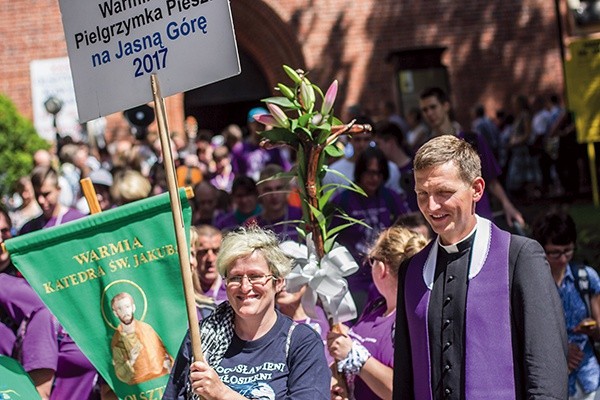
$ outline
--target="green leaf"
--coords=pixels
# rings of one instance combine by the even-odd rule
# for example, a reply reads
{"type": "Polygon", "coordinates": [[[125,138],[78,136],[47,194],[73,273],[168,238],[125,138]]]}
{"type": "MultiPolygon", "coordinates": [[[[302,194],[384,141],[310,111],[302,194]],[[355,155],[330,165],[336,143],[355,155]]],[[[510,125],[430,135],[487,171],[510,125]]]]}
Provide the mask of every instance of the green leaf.
{"type": "Polygon", "coordinates": [[[287,129],[281,128],[273,128],[273,129],[260,132],[260,136],[272,142],[283,142],[291,146],[295,147],[298,145],[299,141],[298,137],[292,132],[287,129]]]}
{"type": "Polygon", "coordinates": [[[306,231],[303,229],[299,227],[295,227],[295,228],[299,235],[299,239],[302,241],[304,241],[306,237],[306,231]]]}
{"type": "Polygon", "coordinates": [[[334,244],[337,237],[337,235],[333,235],[335,236],[329,237],[324,241],[324,250],[325,254],[329,253],[332,249],[334,244]]]}
{"type": "Polygon", "coordinates": [[[284,179],[286,180],[290,180],[296,177],[298,175],[294,172],[291,171],[287,172],[281,172],[274,175],[265,179],[261,180],[256,183],[257,185],[274,180],[284,179]]]}
{"type": "Polygon", "coordinates": [[[355,222],[349,222],[335,227],[329,230],[328,233],[328,237],[332,235],[334,235],[340,232],[345,229],[355,225],[357,223],[355,222]]]}
{"type": "Polygon", "coordinates": [[[318,144],[324,144],[329,136],[331,135],[331,129],[330,125],[326,124],[320,126],[315,130],[319,133],[317,139],[318,144]]]}
{"type": "Polygon", "coordinates": [[[349,216],[344,212],[343,212],[339,215],[337,215],[337,217],[350,222],[361,225],[369,229],[371,229],[373,228],[362,220],[357,219],[349,216]]]}
{"type": "Polygon", "coordinates": [[[344,150],[339,148],[334,144],[329,144],[331,145],[327,145],[324,149],[326,153],[327,154],[332,157],[336,157],[335,158],[344,156],[344,150]]]}
{"type": "Polygon", "coordinates": [[[322,195],[318,198],[319,203],[319,207],[323,210],[327,204],[328,204],[330,199],[336,191],[336,188],[332,188],[324,191],[322,188],[321,191],[322,195]]]}
{"type": "Polygon", "coordinates": [[[289,99],[285,97],[271,97],[260,100],[263,102],[266,103],[274,104],[285,108],[292,109],[297,109],[297,106],[289,99]]]}
{"type": "Polygon", "coordinates": [[[323,188],[327,187],[332,187],[348,189],[358,193],[366,197],[367,196],[363,189],[351,180],[346,176],[338,171],[325,166],[324,169],[328,172],[332,173],[332,174],[341,178],[346,181],[349,185],[334,183],[325,185],[323,188]]]}
{"type": "Polygon", "coordinates": [[[312,214],[316,219],[320,229],[321,229],[321,232],[325,232],[326,228],[326,219],[322,212],[310,204],[308,204],[309,207],[312,214]]]}
{"type": "Polygon", "coordinates": [[[335,125],[344,125],[343,122],[339,119],[335,117],[333,117],[332,120],[332,124],[335,125]]]}
{"type": "Polygon", "coordinates": [[[302,127],[306,128],[312,117],[312,116],[313,115],[308,113],[303,115],[299,118],[298,119],[298,125],[302,127]]]}

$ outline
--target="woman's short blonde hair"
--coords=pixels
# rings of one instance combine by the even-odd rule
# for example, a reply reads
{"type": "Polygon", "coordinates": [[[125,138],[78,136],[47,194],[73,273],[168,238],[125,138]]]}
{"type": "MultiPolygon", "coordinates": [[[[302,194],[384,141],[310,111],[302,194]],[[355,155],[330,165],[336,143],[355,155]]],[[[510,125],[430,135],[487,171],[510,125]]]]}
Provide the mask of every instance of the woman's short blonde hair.
{"type": "Polygon", "coordinates": [[[111,195],[115,203],[120,205],[129,203],[138,200],[147,198],[150,195],[152,187],[150,181],[143,175],[139,171],[131,169],[126,169],[115,172],[113,184],[110,189],[111,195]]]}
{"type": "Polygon", "coordinates": [[[291,271],[291,261],[280,248],[278,239],[273,232],[254,226],[250,227],[243,227],[227,234],[223,239],[216,262],[219,273],[226,278],[228,271],[236,260],[250,256],[257,251],[261,253],[265,259],[271,273],[277,278],[283,278],[291,271]]]}
{"type": "Polygon", "coordinates": [[[398,270],[403,261],[417,253],[427,245],[428,241],[425,237],[402,226],[393,226],[381,232],[371,249],[369,253],[369,257],[383,262],[388,265],[394,277],[398,275],[398,270]]]}

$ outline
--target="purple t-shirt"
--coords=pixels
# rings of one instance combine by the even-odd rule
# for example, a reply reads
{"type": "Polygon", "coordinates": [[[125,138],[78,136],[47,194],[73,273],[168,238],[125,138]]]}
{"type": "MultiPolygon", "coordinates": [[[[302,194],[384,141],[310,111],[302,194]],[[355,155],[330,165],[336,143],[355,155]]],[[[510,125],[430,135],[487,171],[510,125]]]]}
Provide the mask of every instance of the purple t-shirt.
{"type": "Polygon", "coordinates": [[[69,208],[65,213],[55,217],[55,215],[48,220],[42,215],[26,223],[22,228],[19,233],[19,235],[59,225],[87,216],[78,210],[73,208],[69,208]]]}
{"type": "Polygon", "coordinates": [[[55,371],[55,382],[50,399],[64,399],[68,398],[87,399],[91,394],[97,372],[56,319],[44,305],[38,296],[24,279],[0,273],[0,305],[11,319],[19,326],[17,334],[16,355],[27,372],[37,369],[50,369],[55,371]]]}
{"type": "MultiPolygon", "coordinates": [[[[499,177],[502,171],[487,142],[483,136],[479,134],[473,134],[469,135],[462,131],[458,136],[470,143],[475,147],[481,159],[482,175],[483,179],[487,183],[499,177]]],[[[490,202],[488,194],[488,190],[485,190],[481,199],[476,206],[476,212],[478,215],[487,219],[493,220],[493,216],[490,202]]]]}
{"type": "Polygon", "coordinates": [[[33,290],[25,279],[2,273],[0,275],[0,306],[13,323],[18,326],[26,319],[31,317],[34,312],[45,307],[45,306],[37,294],[33,290]]]}
{"type": "Polygon", "coordinates": [[[281,242],[289,240],[298,242],[299,238],[298,232],[295,228],[299,225],[297,221],[302,219],[302,211],[299,207],[288,206],[285,215],[281,218],[274,221],[267,221],[261,213],[254,218],[259,227],[273,231],[281,242]]]}
{"type": "MultiPolygon", "coordinates": [[[[399,216],[408,212],[405,203],[397,193],[387,188],[382,186],[375,196],[367,197],[346,189],[332,199],[332,203],[345,212],[351,217],[362,221],[371,227],[371,229],[359,224],[355,224],[341,231],[337,239],[338,243],[346,247],[353,256],[355,260],[361,267],[357,272],[347,278],[350,290],[368,291],[372,281],[370,266],[362,265],[369,248],[374,242],[381,231],[391,226],[399,216]]],[[[333,218],[332,227],[346,223],[342,218],[333,218]]]]}
{"type": "Polygon", "coordinates": [[[214,300],[216,305],[220,304],[224,301],[228,300],[227,296],[226,289],[225,281],[223,280],[218,288],[214,289],[210,289],[202,294],[211,298],[214,300]]]}
{"type": "Polygon", "coordinates": [[[15,336],[12,330],[7,326],[4,323],[0,322],[0,355],[2,355],[10,357],[12,354],[13,348],[15,341],[15,336]]]}
{"type": "Polygon", "coordinates": [[[259,180],[260,173],[267,164],[276,164],[280,166],[287,172],[290,168],[290,164],[282,155],[280,149],[276,148],[267,150],[255,144],[246,142],[235,144],[231,152],[232,167],[235,175],[245,175],[250,177],[257,181],[259,180]]]}
{"type": "MultiPolygon", "coordinates": [[[[383,315],[387,309],[386,301],[381,297],[376,300],[367,304],[363,313],[357,322],[349,331],[349,336],[359,342],[370,352],[373,357],[384,365],[393,368],[394,364],[394,343],[393,339],[396,314],[395,310],[387,316],[383,315]]],[[[358,375],[354,382],[354,397],[357,399],[374,399],[378,398],[374,393],[358,375]]]]}

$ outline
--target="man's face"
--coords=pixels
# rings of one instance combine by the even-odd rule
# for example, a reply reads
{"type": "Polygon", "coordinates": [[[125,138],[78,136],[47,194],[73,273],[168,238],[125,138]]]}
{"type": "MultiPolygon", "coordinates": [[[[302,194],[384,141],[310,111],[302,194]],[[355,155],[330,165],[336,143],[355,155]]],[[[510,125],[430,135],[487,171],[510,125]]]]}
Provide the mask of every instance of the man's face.
{"type": "Polygon", "coordinates": [[[211,236],[200,236],[198,240],[198,245],[196,253],[198,277],[203,285],[210,286],[213,284],[218,277],[218,273],[216,265],[216,259],[221,245],[222,237],[219,233],[211,236]]]}
{"type": "Polygon", "coordinates": [[[447,102],[441,103],[436,96],[430,96],[420,100],[420,107],[425,121],[433,130],[437,130],[443,125],[449,121],[449,116],[450,104],[447,102]]]}
{"type": "Polygon", "coordinates": [[[42,210],[43,214],[46,219],[49,219],[52,215],[58,202],[60,191],[58,184],[51,179],[46,179],[43,183],[40,188],[36,190],[34,189],[36,199],[42,210]]]}
{"type": "Polygon", "coordinates": [[[217,208],[217,191],[209,187],[204,186],[199,188],[196,194],[196,206],[198,213],[199,217],[203,219],[207,219],[211,218],[215,212],[215,208],[217,208]]]}
{"type": "Polygon", "coordinates": [[[469,184],[459,177],[458,169],[452,161],[443,164],[415,171],[415,189],[420,210],[432,228],[440,237],[442,244],[447,245],[456,243],[465,238],[475,226],[476,222],[475,211],[475,203],[481,199],[485,185],[483,179],[479,177],[469,184]]]}
{"type": "Polygon", "coordinates": [[[133,322],[134,318],[135,309],[135,305],[132,300],[132,299],[127,296],[125,296],[116,301],[112,308],[114,313],[124,325],[129,325],[133,322]]]}
{"type": "MultiPolygon", "coordinates": [[[[0,244],[12,237],[11,230],[9,222],[4,215],[5,214],[0,213],[0,231],[1,237],[0,244]]],[[[10,256],[8,252],[4,251],[0,254],[0,272],[4,270],[10,263],[10,256]]]]}
{"type": "Polygon", "coordinates": [[[279,214],[283,215],[287,206],[287,187],[284,180],[280,179],[275,180],[270,180],[260,184],[258,188],[261,203],[265,211],[269,214],[279,214]]]}

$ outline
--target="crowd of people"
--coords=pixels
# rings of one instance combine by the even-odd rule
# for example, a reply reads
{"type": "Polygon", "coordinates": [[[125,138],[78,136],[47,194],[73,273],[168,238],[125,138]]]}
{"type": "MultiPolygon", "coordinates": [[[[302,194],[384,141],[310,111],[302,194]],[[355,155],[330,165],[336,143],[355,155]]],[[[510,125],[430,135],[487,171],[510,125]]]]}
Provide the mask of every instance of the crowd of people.
{"type": "MultiPolygon", "coordinates": [[[[183,135],[174,134],[171,141],[178,185],[193,187],[190,265],[206,360],[192,360],[188,336],[174,361],[164,399],[205,398],[382,399],[556,398],[593,399],[600,384],[600,367],[593,352],[593,340],[600,340],[600,281],[594,269],[571,262],[576,244],[576,228],[567,213],[546,214],[533,224],[533,240],[507,233],[494,225],[494,208],[500,207],[508,226],[526,221],[510,199],[564,193],[575,196],[579,187],[576,143],[572,121],[556,96],[534,98],[516,96],[512,110],[489,117],[481,105],[472,108],[472,125],[466,129],[453,120],[450,99],[441,88],[429,88],[420,93],[419,108],[411,109],[404,120],[388,102],[378,119],[356,105],[347,119],[372,125],[373,130],[343,138],[344,156],[330,161],[322,183],[339,185],[329,203],[341,210],[331,221],[333,228],[347,223],[346,215],[363,222],[342,230],[337,238],[359,264],[358,271],[346,279],[360,317],[333,331],[322,308],[306,309],[301,299],[307,288],[288,293],[285,280],[293,262],[278,247],[283,240],[302,241],[297,229],[304,219],[296,180],[278,175],[294,168],[295,156],[293,149],[261,147],[259,132],[267,128],[253,118],[268,111],[260,107],[249,110],[246,127],[231,125],[217,134],[200,128],[189,118],[183,135]],[[347,178],[354,182],[366,195],[347,188],[347,178]],[[261,380],[250,376],[266,369],[270,378],[261,380]]],[[[102,211],[167,191],[160,140],[151,132],[143,137],[122,134],[102,149],[67,140],[57,144],[56,151],[37,150],[32,173],[19,179],[14,196],[5,199],[0,212],[1,240],[73,221],[90,213],[78,181],[90,177],[102,211]]],[[[114,394],[11,263],[9,254],[0,254],[0,354],[18,358],[44,399],[112,399],[114,394]]]]}

